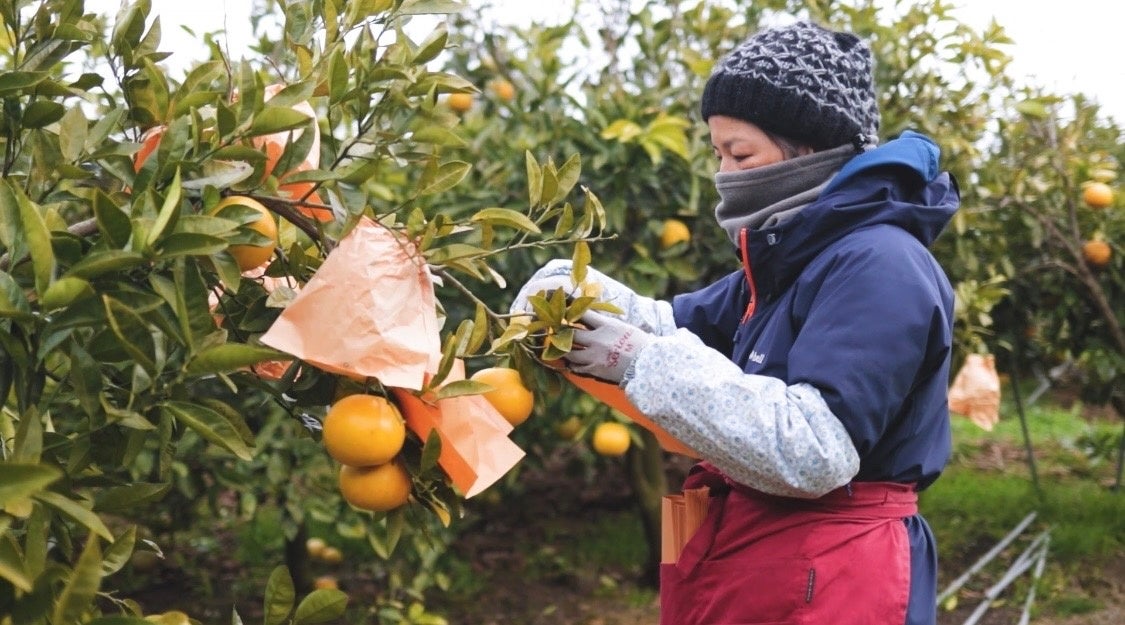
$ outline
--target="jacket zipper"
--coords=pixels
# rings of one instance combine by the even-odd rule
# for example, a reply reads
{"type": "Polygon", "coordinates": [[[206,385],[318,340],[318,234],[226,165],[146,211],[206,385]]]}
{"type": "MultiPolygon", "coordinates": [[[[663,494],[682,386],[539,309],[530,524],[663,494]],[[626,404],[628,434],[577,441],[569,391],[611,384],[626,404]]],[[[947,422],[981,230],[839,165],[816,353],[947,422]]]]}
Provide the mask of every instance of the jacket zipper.
{"type": "Polygon", "coordinates": [[[750,292],[749,301],[741,321],[744,324],[753,314],[756,308],[757,298],[756,287],[751,268],[748,249],[748,228],[742,227],[739,233],[739,245],[743,269],[748,285],[750,292]]]}

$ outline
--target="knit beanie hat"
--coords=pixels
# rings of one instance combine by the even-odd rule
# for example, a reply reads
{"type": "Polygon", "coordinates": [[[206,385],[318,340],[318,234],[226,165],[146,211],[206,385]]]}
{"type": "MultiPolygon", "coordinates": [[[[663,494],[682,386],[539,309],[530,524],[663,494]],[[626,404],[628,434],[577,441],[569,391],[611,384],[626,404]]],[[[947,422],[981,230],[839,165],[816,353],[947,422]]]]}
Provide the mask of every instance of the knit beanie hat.
{"type": "Polygon", "coordinates": [[[873,63],[870,48],[854,34],[829,30],[806,20],[789,25],[760,31],[745,41],[720,62],[705,86],[701,108],[704,121],[713,115],[723,115],[751,122],[764,130],[820,150],[851,143],[866,143],[858,135],[867,135],[867,141],[874,141],[879,126],[879,113],[873,85],[873,63]]]}

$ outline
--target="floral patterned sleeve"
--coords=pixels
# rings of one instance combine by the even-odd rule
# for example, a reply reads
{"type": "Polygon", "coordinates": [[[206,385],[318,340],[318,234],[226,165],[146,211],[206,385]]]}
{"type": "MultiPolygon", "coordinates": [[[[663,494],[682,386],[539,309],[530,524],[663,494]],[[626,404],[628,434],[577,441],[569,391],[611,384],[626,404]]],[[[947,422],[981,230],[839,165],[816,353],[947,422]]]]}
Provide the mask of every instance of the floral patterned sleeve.
{"type": "Polygon", "coordinates": [[[816,387],[806,384],[786,385],[781,379],[745,373],[724,355],[705,345],[688,330],[680,330],[669,336],[656,338],[638,354],[622,384],[628,397],[642,412],[736,481],[769,494],[813,499],[848,483],[859,471],[859,457],[846,429],[825,403],[816,387]]]}

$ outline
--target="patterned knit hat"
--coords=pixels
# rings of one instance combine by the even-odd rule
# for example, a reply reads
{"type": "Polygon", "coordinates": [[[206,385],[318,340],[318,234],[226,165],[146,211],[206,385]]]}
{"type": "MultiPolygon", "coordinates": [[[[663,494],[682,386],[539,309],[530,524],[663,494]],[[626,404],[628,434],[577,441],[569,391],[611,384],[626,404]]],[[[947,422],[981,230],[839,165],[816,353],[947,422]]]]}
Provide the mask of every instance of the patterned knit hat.
{"type": "Polygon", "coordinates": [[[701,107],[704,121],[713,115],[723,115],[751,122],[765,130],[820,150],[855,142],[860,133],[874,140],[879,126],[879,113],[873,85],[873,63],[870,48],[854,34],[828,30],[806,20],[789,25],[761,31],[752,36],[722,60],[706,84],[701,107]]]}

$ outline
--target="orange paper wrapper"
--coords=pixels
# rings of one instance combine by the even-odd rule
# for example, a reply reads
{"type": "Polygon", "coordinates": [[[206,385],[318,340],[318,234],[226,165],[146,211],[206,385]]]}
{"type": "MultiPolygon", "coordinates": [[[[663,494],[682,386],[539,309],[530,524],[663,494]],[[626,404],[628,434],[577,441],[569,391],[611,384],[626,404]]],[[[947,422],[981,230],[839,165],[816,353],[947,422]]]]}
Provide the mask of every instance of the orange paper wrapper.
{"type": "Polygon", "coordinates": [[[999,419],[1001,387],[995,365],[995,357],[990,354],[974,354],[968,354],[948,391],[948,404],[951,411],[964,415],[984,430],[991,431],[999,419]]]}
{"type": "Polygon", "coordinates": [[[680,454],[694,458],[700,458],[699,454],[675,438],[647,417],[629,401],[624,391],[618,386],[592,378],[575,374],[569,371],[562,371],[564,377],[577,387],[600,401],[624,414],[634,422],[653,433],[663,449],[670,452],[680,454]]]}
{"type": "Polygon", "coordinates": [[[366,217],[339,244],[261,338],[262,343],[290,354],[326,371],[360,378],[373,377],[385,385],[417,390],[422,388],[427,373],[436,373],[441,354],[435,295],[429,271],[413,244],[366,217]]]}
{"type": "MultiPolygon", "coordinates": [[[[442,442],[438,463],[458,489],[468,498],[478,494],[494,483],[524,457],[525,453],[506,436],[514,429],[480,394],[451,397],[428,403],[406,389],[391,388],[399,404],[408,427],[424,441],[435,428],[442,442]]],[[[458,361],[448,381],[464,379],[463,363],[458,361]]]]}

